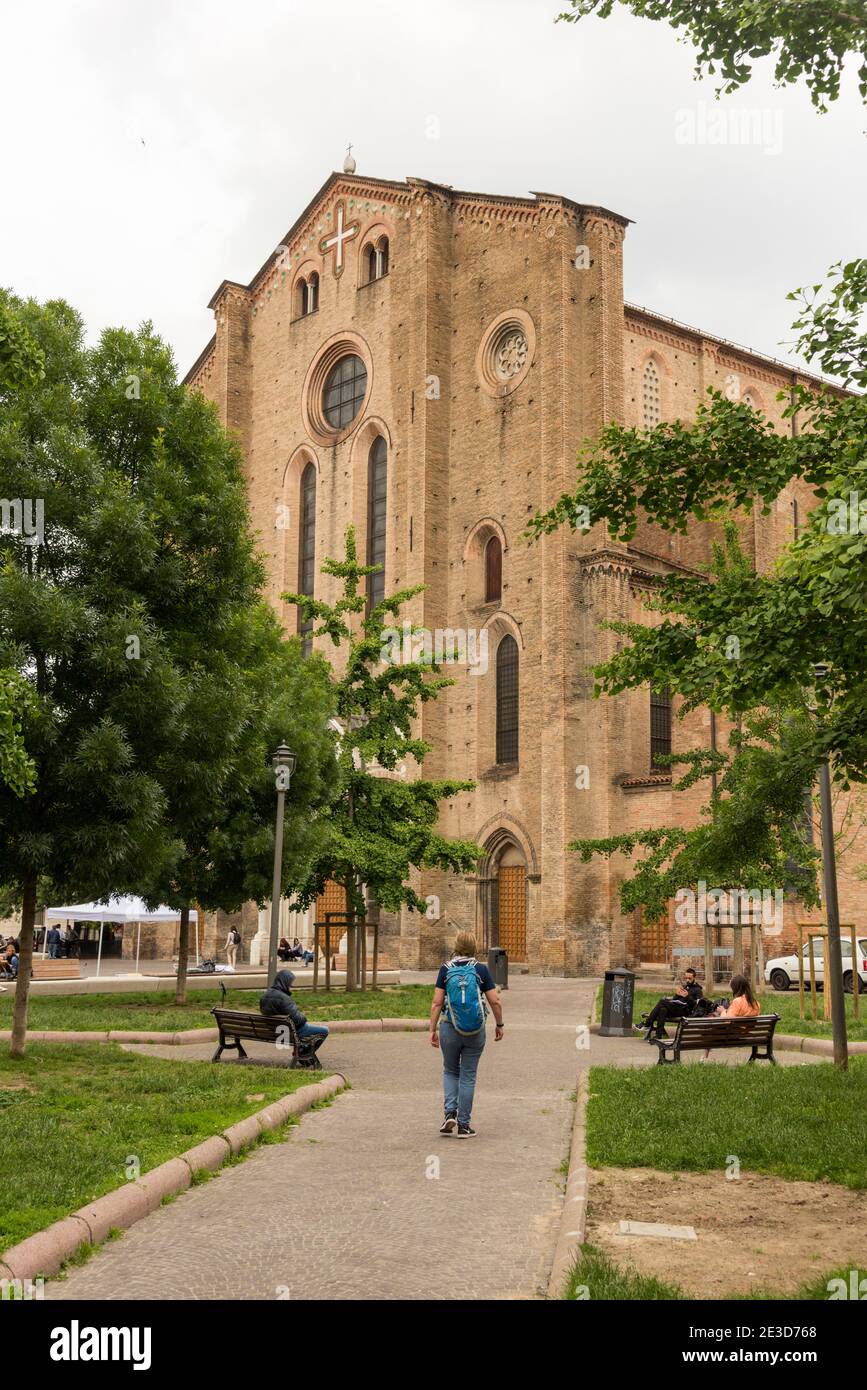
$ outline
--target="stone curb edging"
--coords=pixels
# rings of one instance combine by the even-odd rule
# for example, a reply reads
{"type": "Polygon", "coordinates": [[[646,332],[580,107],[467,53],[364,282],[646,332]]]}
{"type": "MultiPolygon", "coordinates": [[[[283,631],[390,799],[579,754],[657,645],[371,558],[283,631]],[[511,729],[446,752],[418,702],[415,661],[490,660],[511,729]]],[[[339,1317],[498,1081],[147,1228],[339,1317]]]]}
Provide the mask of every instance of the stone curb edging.
{"type": "Polygon", "coordinates": [[[569,1161],[569,1169],[564,1196],[564,1202],[548,1286],[547,1295],[549,1299],[561,1299],[564,1295],[569,1276],[585,1238],[588,1186],[588,1171],[586,1161],[586,1108],[588,1095],[586,1073],[580,1073],[576,1088],[576,1101],[569,1161]]]}
{"type": "MultiPolygon", "coordinates": [[[[203,1028],[175,1032],[114,1030],[110,1031],[28,1031],[26,1040],[37,1042],[66,1043],[147,1043],[182,1046],[217,1041],[219,1034],[217,1028],[203,1028]]],[[[428,1031],[429,1025],[427,1020],[407,1018],[383,1018],[377,1019],[315,1020],[334,1033],[376,1031],[428,1031]]],[[[11,1030],[0,1030],[0,1042],[10,1042],[12,1035],[11,1030]]]]}
{"type": "Polygon", "coordinates": [[[108,1193],[5,1251],[0,1262],[0,1278],[24,1280],[57,1273],[64,1261],[72,1257],[83,1243],[99,1244],[106,1239],[113,1227],[125,1230],[158,1208],[165,1197],[179,1194],[189,1188],[196,1173],[202,1170],[216,1171],[266,1132],[276,1129],[291,1117],[305,1112],[318,1102],[326,1099],[345,1089],[347,1082],[341,1074],[335,1073],[319,1082],[308,1085],[271,1103],[266,1107],[153,1169],[142,1177],[108,1193]]]}
{"type": "MultiPolygon", "coordinates": [[[[774,1041],[774,1046],[784,1050],[800,1051],[810,1054],[833,1056],[834,1047],[833,1040],[800,1035],[775,1034],[774,1041]]],[[[867,1053],[867,1041],[849,1040],[848,1049],[849,1053],[862,1054],[867,1053]]],[[[590,1033],[599,1034],[601,1024],[595,1023],[590,1025],[590,1033]]],[[[639,1041],[637,1035],[632,1041],[639,1041]]]]}

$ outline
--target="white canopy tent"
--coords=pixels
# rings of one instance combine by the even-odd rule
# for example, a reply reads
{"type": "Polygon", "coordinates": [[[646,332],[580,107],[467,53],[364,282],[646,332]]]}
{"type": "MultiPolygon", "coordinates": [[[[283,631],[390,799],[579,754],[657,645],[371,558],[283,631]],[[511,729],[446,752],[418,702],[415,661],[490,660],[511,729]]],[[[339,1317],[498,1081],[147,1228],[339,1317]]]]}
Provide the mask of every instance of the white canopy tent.
{"type": "MultiPolygon", "coordinates": [[[[83,921],[98,922],[100,926],[96,975],[100,975],[104,923],[138,923],[135,970],[138,974],[141,931],[141,923],[162,923],[180,920],[180,911],[166,906],[148,910],[142,898],[134,896],[111,897],[106,904],[93,902],[46,908],[45,914],[45,935],[43,941],[43,959],[46,954],[49,925],[61,921],[83,921]]],[[[191,908],[189,915],[190,923],[197,923],[197,912],[191,908]]],[[[197,964],[199,957],[198,928],[196,928],[195,941],[197,964]]]]}

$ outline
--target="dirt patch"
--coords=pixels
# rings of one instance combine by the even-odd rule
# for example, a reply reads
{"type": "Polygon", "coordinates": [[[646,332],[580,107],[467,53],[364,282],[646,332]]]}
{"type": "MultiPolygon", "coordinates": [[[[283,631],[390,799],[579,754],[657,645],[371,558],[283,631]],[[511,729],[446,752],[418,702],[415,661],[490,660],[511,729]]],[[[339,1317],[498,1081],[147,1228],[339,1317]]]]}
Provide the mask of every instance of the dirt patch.
{"type": "Polygon", "coordinates": [[[711,1299],[763,1289],[789,1294],[806,1282],[836,1267],[863,1264],[867,1247],[867,1212],[862,1194],[830,1183],[795,1182],[757,1174],[742,1174],[738,1180],[727,1180],[724,1173],[668,1174],[649,1169],[608,1168],[590,1171],[587,1240],[603,1249],[616,1263],[635,1266],[640,1272],[680,1286],[692,1298],[711,1299]],[[621,1219],[694,1226],[697,1242],[619,1234],[621,1219]]]}

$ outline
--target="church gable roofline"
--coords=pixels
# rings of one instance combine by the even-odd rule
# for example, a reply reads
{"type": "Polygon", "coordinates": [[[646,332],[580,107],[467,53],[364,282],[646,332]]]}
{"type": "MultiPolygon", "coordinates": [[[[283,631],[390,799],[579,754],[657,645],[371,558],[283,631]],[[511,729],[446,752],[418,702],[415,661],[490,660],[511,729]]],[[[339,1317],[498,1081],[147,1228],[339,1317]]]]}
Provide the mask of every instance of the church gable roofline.
{"type": "Polygon", "coordinates": [[[452,186],[416,177],[409,176],[403,181],[381,179],[335,171],[329,176],[286,233],[279,244],[254,275],[247,286],[231,281],[223,280],[207,307],[214,308],[225,288],[230,287],[252,293],[273,266],[283,246],[290,247],[318,206],[338,183],[351,186],[361,194],[365,189],[398,191],[406,198],[419,189],[429,189],[453,202],[464,200],[495,206],[514,206],[531,208],[553,203],[578,213],[603,216],[625,227],[631,223],[630,219],[599,206],[582,204],[558,194],[531,192],[530,196],[499,195],[456,190],[452,186]]]}

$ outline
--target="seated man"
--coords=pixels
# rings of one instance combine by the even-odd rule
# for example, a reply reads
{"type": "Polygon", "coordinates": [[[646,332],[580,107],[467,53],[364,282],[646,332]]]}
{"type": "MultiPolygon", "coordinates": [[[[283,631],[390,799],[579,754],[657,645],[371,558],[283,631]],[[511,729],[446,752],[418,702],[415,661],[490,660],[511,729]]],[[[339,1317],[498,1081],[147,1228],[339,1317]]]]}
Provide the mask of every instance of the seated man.
{"type": "Polygon", "coordinates": [[[683,982],[677,982],[675,996],[662,998],[637,1026],[645,1031],[645,1041],[651,1042],[654,1035],[659,1038],[667,1036],[664,1023],[670,1018],[678,1019],[692,1014],[698,1001],[703,995],[703,988],[697,981],[695,969],[690,968],[685,971],[683,982]]]}
{"type": "Polygon", "coordinates": [[[299,1059],[302,1063],[319,1065],[315,1055],[329,1034],[326,1026],[310,1024],[292,996],[291,987],[296,978],[293,972],[285,970],[277,973],[273,983],[260,997],[260,1011],[266,1017],[288,1017],[294,1025],[300,1042],[299,1059]]]}

